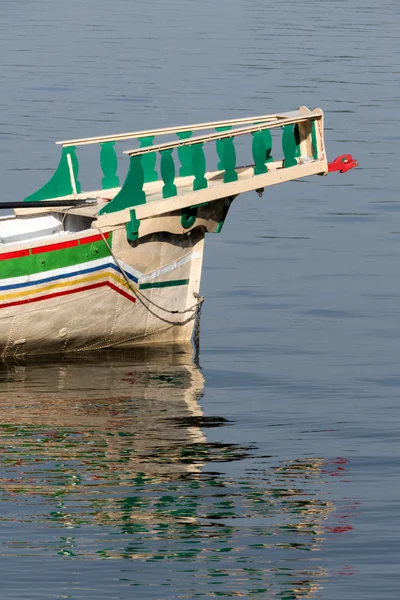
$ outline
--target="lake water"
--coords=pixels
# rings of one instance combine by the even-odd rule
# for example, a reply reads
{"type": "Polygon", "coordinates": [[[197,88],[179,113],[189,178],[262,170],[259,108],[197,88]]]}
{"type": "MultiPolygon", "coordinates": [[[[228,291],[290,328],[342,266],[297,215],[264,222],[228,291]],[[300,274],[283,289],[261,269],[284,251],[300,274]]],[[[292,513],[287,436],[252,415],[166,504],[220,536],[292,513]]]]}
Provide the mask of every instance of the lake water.
{"type": "Polygon", "coordinates": [[[55,599],[89,600],[224,598],[397,600],[400,581],[399,519],[400,337],[400,200],[398,192],[400,4],[394,1],[344,0],[301,2],[158,0],[68,0],[0,0],[0,174],[3,200],[20,200],[46,181],[59,159],[53,140],[288,110],[304,105],[325,109],[328,158],[351,152],[361,163],[355,171],[270,188],[261,199],[254,193],[237,198],[221,234],[207,236],[202,291],[206,299],[202,316],[200,368],[189,350],[124,353],[37,364],[22,361],[0,367],[0,555],[1,597],[8,600],[55,599]]]}

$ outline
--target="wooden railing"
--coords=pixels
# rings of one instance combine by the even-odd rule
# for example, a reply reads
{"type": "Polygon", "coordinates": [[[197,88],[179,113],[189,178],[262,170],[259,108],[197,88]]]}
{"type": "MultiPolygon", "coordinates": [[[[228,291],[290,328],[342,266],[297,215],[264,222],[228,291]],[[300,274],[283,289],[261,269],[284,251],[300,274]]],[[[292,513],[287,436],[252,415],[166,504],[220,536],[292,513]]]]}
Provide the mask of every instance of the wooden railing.
{"type": "Polygon", "coordinates": [[[221,183],[231,183],[238,180],[234,140],[239,136],[252,135],[253,176],[268,173],[268,163],[274,160],[271,154],[272,144],[271,129],[282,128],[282,141],[283,159],[280,166],[285,169],[302,163],[316,161],[324,156],[322,110],[309,111],[300,110],[240,128],[225,130],[184,140],[173,141],[152,146],[125,151],[130,157],[130,165],[128,174],[124,184],[114,199],[101,210],[99,214],[105,214],[146,203],[145,185],[146,181],[146,157],[151,155],[155,165],[156,153],[160,153],[160,174],[163,182],[162,191],[163,198],[169,198],[177,195],[178,191],[175,181],[176,169],[173,152],[176,148],[181,164],[186,165],[187,175],[192,175],[191,191],[197,191],[207,188],[209,184],[207,177],[206,157],[203,146],[211,142],[216,142],[216,148],[219,159],[218,168],[221,172],[221,183]]]}
{"type": "MultiPolygon", "coordinates": [[[[283,126],[282,144],[284,149],[286,166],[293,160],[301,145],[308,139],[308,154],[313,143],[317,147],[311,123],[321,117],[322,111],[310,111],[302,106],[298,111],[276,114],[202,123],[180,127],[173,127],[124,133],[115,135],[65,140],[56,143],[62,146],[61,160],[51,180],[36,192],[25,199],[27,202],[50,199],[68,195],[76,195],[82,191],[79,181],[79,163],[76,153],[77,147],[96,144],[100,146],[100,164],[103,175],[101,188],[105,190],[120,187],[120,180],[118,174],[118,158],[115,148],[115,143],[130,140],[138,140],[139,147],[127,152],[130,156],[130,168],[124,184],[114,200],[134,188],[137,199],[143,201],[142,188],[144,184],[158,180],[159,176],[156,169],[157,153],[161,154],[160,173],[164,183],[164,193],[172,196],[174,192],[175,166],[172,154],[176,147],[179,161],[179,177],[194,176],[194,189],[201,189],[205,185],[204,178],[205,161],[202,145],[207,142],[215,141],[217,154],[219,161],[217,169],[226,171],[224,180],[235,177],[235,151],[233,140],[235,136],[253,134],[253,156],[255,163],[255,174],[265,172],[266,166],[272,159],[272,137],[269,129],[283,126]],[[176,136],[175,140],[162,144],[154,144],[155,138],[167,135],[176,136]],[[306,122],[310,124],[301,141],[294,139],[306,122]],[[210,134],[193,137],[193,132],[213,130],[210,134]]],[[[119,204],[112,201],[109,205],[114,207],[119,204]]]]}

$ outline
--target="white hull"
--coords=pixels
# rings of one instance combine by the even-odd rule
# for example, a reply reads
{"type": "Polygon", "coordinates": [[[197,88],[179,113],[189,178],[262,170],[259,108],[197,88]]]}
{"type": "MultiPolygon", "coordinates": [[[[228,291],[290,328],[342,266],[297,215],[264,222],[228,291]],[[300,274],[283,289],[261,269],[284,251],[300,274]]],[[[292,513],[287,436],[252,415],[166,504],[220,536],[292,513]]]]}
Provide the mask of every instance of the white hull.
{"type": "MultiPolygon", "coordinates": [[[[183,246],[160,240],[163,236],[154,236],[133,248],[127,243],[125,234],[114,231],[113,236],[113,253],[119,264],[110,256],[31,275],[0,280],[2,290],[0,320],[0,351],[3,358],[27,354],[41,354],[83,351],[114,347],[131,347],[139,345],[180,342],[190,340],[194,326],[196,297],[199,291],[205,235],[193,233],[183,246]],[[118,265],[133,278],[131,290],[118,270],[118,265]]],[[[61,254],[59,261],[63,262],[62,253],[72,253],[69,248],[37,254],[45,259],[50,252],[61,254]]],[[[88,245],[89,253],[105,243],[101,240],[88,245]]],[[[74,240],[78,236],[63,236],[61,245],[74,240]]],[[[51,246],[57,246],[61,239],[53,237],[51,246]]],[[[29,249],[34,251],[42,241],[38,242],[29,249]]]]}

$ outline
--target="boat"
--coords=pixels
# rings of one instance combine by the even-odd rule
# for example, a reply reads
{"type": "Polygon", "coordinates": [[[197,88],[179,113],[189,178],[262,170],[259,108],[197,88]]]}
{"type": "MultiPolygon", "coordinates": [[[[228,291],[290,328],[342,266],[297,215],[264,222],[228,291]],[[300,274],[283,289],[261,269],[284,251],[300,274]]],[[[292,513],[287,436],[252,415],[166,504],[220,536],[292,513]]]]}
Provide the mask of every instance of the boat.
{"type": "Polygon", "coordinates": [[[203,300],[200,294],[200,286],[205,233],[221,233],[231,202],[242,193],[255,190],[260,196],[266,187],[314,175],[325,175],[331,171],[345,172],[358,164],[349,154],[328,163],[324,143],[324,115],[321,109],[311,110],[304,106],[294,111],[191,125],[61,141],[61,158],[55,173],[45,185],[22,201],[1,204],[1,208],[11,208],[13,212],[0,218],[0,352],[2,357],[92,351],[108,348],[124,348],[152,344],[172,344],[190,341],[203,300]],[[81,190],[78,154],[88,146],[100,149],[101,189],[81,190]],[[119,174],[126,164],[125,179],[119,174]]]}

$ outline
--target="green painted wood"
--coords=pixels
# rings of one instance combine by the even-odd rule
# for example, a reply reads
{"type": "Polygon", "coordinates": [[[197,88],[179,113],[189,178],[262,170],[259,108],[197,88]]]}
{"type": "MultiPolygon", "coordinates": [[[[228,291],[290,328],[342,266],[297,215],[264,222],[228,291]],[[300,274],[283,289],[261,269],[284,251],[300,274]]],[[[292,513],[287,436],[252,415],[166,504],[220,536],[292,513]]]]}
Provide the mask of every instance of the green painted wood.
{"type": "Polygon", "coordinates": [[[167,198],[177,195],[177,189],[175,183],[174,185],[175,175],[175,167],[174,160],[172,155],[173,149],[160,150],[161,158],[161,165],[160,165],[162,180],[163,178],[164,185],[162,189],[163,197],[167,198]]]}
{"type": "MultiPolygon", "coordinates": [[[[224,148],[223,140],[217,140],[216,143],[216,151],[219,158],[219,162],[217,166],[218,171],[219,170],[224,170],[223,156],[224,148]]],[[[220,127],[216,127],[216,131],[219,132],[224,132],[232,129],[232,126],[222,126],[220,127]]]]}
{"type": "Polygon", "coordinates": [[[234,137],[224,138],[222,141],[224,146],[223,153],[223,167],[225,172],[224,175],[224,183],[227,183],[237,181],[238,175],[235,169],[236,165],[236,154],[234,144],[234,137]]]}
{"type": "MultiPolygon", "coordinates": [[[[158,179],[158,175],[156,169],[155,170],[157,158],[156,152],[150,152],[152,153],[147,153],[142,156],[142,166],[144,174],[144,182],[147,183],[159,180],[158,179]]],[[[138,138],[140,143],[140,148],[147,148],[153,145],[154,136],[148,136],[146,137],[138,138]]]]}
{"type": "Polygon", "coordinates": [[[222,229],[227,215],[230,207],[233,201],[233,197],[231,197],[226,200],[222,218],[221,219],[218,223],[215,233],[220,233],[222,229]]]}
{"type": "Polygon", "coordinates": [[[126,229],[127,237],[128,241],[135,242],[138,238],[139,234],[140,220],[137,219],[135,209],[130,210],[130,221],[125,225],[126,229]]]}
{"type": "Polygon", "coordinates": [[[263,130],[263,134],[265,143],[266,151],[266,155],[265,162],[273,162],[272,151],[272,135],[270,129],[265,129],[267,130],[263,130]]]}
{"type": "Polygon", "coordinates": [[[301,156],[300,139],[300,132],[298,124],[297,123],[294,125],[294,129],[293,134],[295,139],[296,147],[295,157],[298,158],[301,156]]]}
{"type": "Polygon", "coordinates": [[[181,224],[184,229],[187,229],[193,226],[196,220],[197,216],[197,207],[190,207],[182,210],[181,220],[181,224]]]}
{"type": "Polygon", "coordinates": [[[81,187],[78,180],[79,168],[78,160],[75,153],[76,147],[71,146],[66,148],[62,148],[62,152],[59,164],[53,176],[44,186],[34,193],[24,199],[25,202],[34,201],[39,201],[72,194],[73,192],[67,159],[67,155],[70,154],[76,186],[77,192],[80,193],[81,187]]]}
{"type": "Polygon", "coordinates": [[[286,168],[298,165],[295,157],[297,148],[296,140],[294,132],[294,125],[286,125],[281,128],[283,129],[282,136],[282,146],[284,157],[283,165],[285,169],[286,168]]]}
{"type": "Polygon", "coordinates": [[[122,187],[114,199],[102,208],[99,212],[100,215],[114,212],[146,203],[146,196],[143,189],[144,181],[144,174],[141,159],[142,161],[142,156],[140,155],[130,157],[130,165],[126,179],[122,187]]]}
{"type": "Polygon", "coordinates": [[[204,143],[193,144],[193,152],[192,156],[193,160],[193,172],[195,176],[193,183],[193,190],[196,191],[202,189],[208,188],[208,182],[205,177],[206,167],[206,160],[203,148],[204,143]]]}
{"type": "MultiPolygon", "coordinates": [[[[94,244],[85,244],[42,253],[44,254],[30,254],[27,256],[7,259],[0,261],[0,279],[13,277],[26,276],[81,264],[109,256],[109,251],[106,245],[103,241],[99,241],[94,244]],[[96,246],[96,252],[93,251],[96,246]]],[[[111,237],[109,240],[111,246],[111,237]]]]}
{"type": "Polygon", "coordinates": [[[102,189],[109,189],[119,187],[119,177],[117,176],[118,164],[118,160],[115,148],[115,142],[111,141],[100,143],[101,148],[100,155],[100,163],[103,174],[102,185],[102,189]]]}
{"type": "Polygon", "coordinates": [[[168,281],[143,283],[140,285],[140,289],[162,288],[167,287],[173,287],[187,285],[189,284],[189,279],[183,279],[179,280],[172,280],[168,281]]]}
{"type": "MultiPolygon", "coordinates": [[[[193,175],[193,169],[192,158],[193,148],[190,144],[190,146],[186,146],[178,147],[177,153],[181,164],[179,171],[179,175],[182,177],[193,175]]],[[[192,135],[193,131],[185,131],[183,132],[177,132],[177,137],[181,140],[189,139],[192,135]]]]}
{"type": "Polygon", "coordinates": [[[316,161],[318,158],[318,149],[316,133],[316,125],[315,121],[312,121],[312,149],[313,157],[316,161]]]}
{"type": "MultiPolygon", "coordinates": [[[[264,137],[265,147],[265,161],[263,162],[272,162],[273,158],[271,154],[272,150],[272,135],[270,130],[265,128],[262,132],[262,133],[264,137]]],[[[254,125],[262,125],[262,122],[254,122],[254,125]]]]}
{"type": "Polygon", "coordinates": [[[265,164],[266,153],[265,140],[262,130],[257,132],[253,132],[252,151],[253,158],[254,162],[254,175],[258,175],[266,173],[268,170],[265,164]]]}

